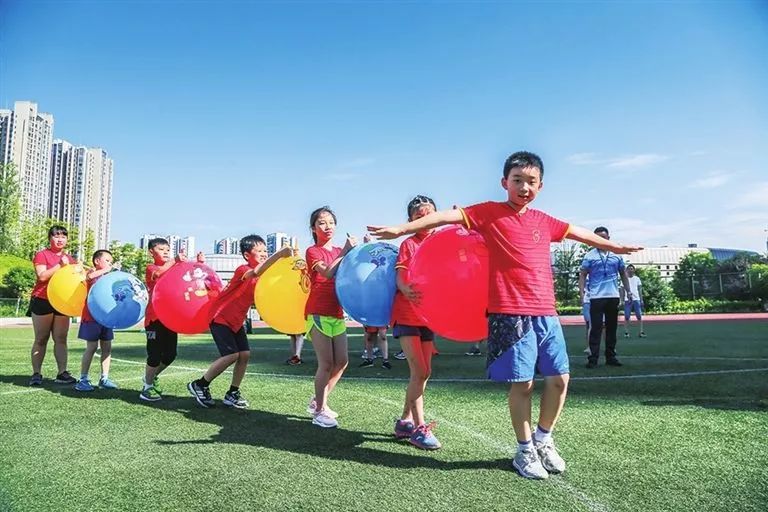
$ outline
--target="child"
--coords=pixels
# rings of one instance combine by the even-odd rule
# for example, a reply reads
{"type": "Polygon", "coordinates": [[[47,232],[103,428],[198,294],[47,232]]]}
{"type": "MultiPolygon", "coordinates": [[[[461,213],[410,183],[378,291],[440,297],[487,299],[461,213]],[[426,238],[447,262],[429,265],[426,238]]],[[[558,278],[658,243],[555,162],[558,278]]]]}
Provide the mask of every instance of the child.
{"type": "MultiPolygon", "coordinates": [[[[94,354],[100,344],[101,350],[101,375],[97,386],[103,389],[115,389],[119,386],[108,378],[111,360],[111,348],[114,335],[113,330],[100,324],[92,317],[86,301],[82,314],[78,337],[86,342],[86,349],[83,354],[81,362],[81,372],[80,379],[75,386],[76,391],[87,392],[93,391],[94,387],[89,380],[89,370],[94,354]]],[[[93,254],[92,261],[95,268],[86,274],[87,284],[89,291],[99,278],[112,270],[113,256],[109,250],[98,250],[93,254]]]]}
{"type": "Polygon", "coordinates": [[[63,251],[68,239],[68,232],[64,226],[54,225],[48,231],[49,247],[36,253],[33,259],[33,263],[37,278],[33,289],[28,312],[32,319],[34,335],[34,340],[31,352],[31,360],[33,372],[29,382],[29,386],[39,386],[43,383],[41,371],[47,348],[48,342],[52,334],[54,342],[54,356],[59,370],[54,383],[61,384],[73,384],[77,381],[67,370],[67,340],[70,318],[54,309],[47,298],[47,290],[48,282],[55,272],[66,265],[77,264],[77,260],[63,251]]]}
{"type": "Polygon", "coordinates": [[[629,325],[631,321],[631,315],[633,311],[640,325],[639,338],[646,338],[643,327],[643,308],[642,285],[640,277],[636,275],[636,270],[633,264],[629,264],[626,268],[627,278],[630,294],[624,294],[624,338],[630,338],[629,325]]]}
{"type": "Polygon", "coordinates": [[[559,473],[565,471],[565,463],[558,453],[552,439],[552,433],[562,409],[569,379],[569,367],[565,342],[556,312],[550,257],[550,243],[567,238],[619,253],[628,253],[641,248],[623,246],[600,237],[583,228],[569,225],[529,206],[541,189],[544,170],[541,158],[529,152],[516,152],[505,161],[501,183],[507,194],[505,202],[487,202],[456,210],[447,210],[431,214],[401,226],[391,227],[368,226],[369,231],[379,238],[391,239],[448,224],[461,224],[482,234],[489,251],[489,283],[487,376],[494,381],[510,382],[509,405],[512,422],[519,446],[512,465],[525,478],[543,479],[548,477],[548,472],[559,473]],[[545,379],[538,424],[532,441],[531,429],[531,400],[534,373],[536,365],[545,379]]]}
{"type": "Polygon", "coordinates": [[[363,326],[365,340],[364,344],[363,362],[358,366],[362,368],[373,367],[375,357],[382,357],[382,368],[391,369],[392,367],[388,357],[387,327],[363,326]],[[374,349],[374,344],[378,345],[374,349]]]}
{"type": "Polygon", "coordinates": [[[304,334],[296,334],[294,335],[289,335],[291,347],[291,351],[292,355],[287,361],[286,359],[286,364],[294,366],[296,365],[300,365],[304,362],[301,358],[301,353],[303,348],[304,340],[304,334]]]}
{"type": "MultiPolygon", "coordinates": [[[[431,229],[417,230],[414,235],[408,238],[401,244],[396,263],[396,282],[397,286],[392,313],[393,337],[399,340],[408,363],[410,375],[402,416],[394,424],[394,436],[399,439],[408,439],[410,443],[419,448],[430,450],[438,449],[442,446],[432,431],[433,423],[427,424],[424,416],[424,394],[427,381],[431,374],[431,362],[434,351],[434,333],[426,327],[413,309],[413,304],[420,300],[420,292],[410,285],[409,265],[412,258],[421,243],[432,233],[431,229]]],[[[410,201],[407,207],[407,215],[410,222],[436,212],[435,202],[429,197],[419,195],[410,201]]]]}
{"type": "Polygon", "coordinates": [[[306,259],[311,285],[305,309],[307,320],[307,338],[311,340],[317,357],[318,365],[314,383],[315,395],[311,398],[307,410],[313,417],[312,423],[323,428],[338,427],[337,414],[328,407],[328,397],[338,382],[348,364],[348,345],[343,311],[335,291],[335,274],[342,259],[356,244],[356,239],[349,235],[343,248],[331,245],[336,226],[336,216],[329,207],[321,207],[312,212],[309,224],[315,244],[306,250],[306,259]]]}
{"type": "Polygon", "coordinates": [[[215,360],[200,379],[188,383],[187,388],[199,405],[207,408],[214,405],[209,388],[211,382],[234,363],[234,369],[230,387],[223,400],[224,405],[240,409],[248,408],[248,402],[242,398],[239,388],[246,371],[250,354],[250,350],[244,326],[246,318],[254,300],[254,292],[258,277],[280,258],[291,256],[295,251],[290,247],[285,247],[268,258],[267,246],[263,238],[257,235],[249,235],[240,239],[240,248],[241,254],[247,263],[238,267],[225,289],[215,298],[211,307],[212,319],[210,330],[221,357],[215,360]]]}
{"type": "MultiPolygon", "coordinates": [[[[157,280],[174,265],[179,262],[186,261],[186,256],[182,251],[172,260],[170,246],[167,240],[163,238],[154,238],[149,241],[148,249],[153,261],[146,268],[145,279],[150,298],[145,313],[145,329],[147,341],[146,349],[147,355],[143,388],[140,394],[140,399],[147,401],[157,401],[162,399],[162,391],[159,386],[159,376],[175,359],[177,354],[178,334],[167,328],[158,318],[152,307],[152,293],[157,280]]],[[[203,253],[198,253],[197,258],[200,262],[204,261],[203,253]]]]}

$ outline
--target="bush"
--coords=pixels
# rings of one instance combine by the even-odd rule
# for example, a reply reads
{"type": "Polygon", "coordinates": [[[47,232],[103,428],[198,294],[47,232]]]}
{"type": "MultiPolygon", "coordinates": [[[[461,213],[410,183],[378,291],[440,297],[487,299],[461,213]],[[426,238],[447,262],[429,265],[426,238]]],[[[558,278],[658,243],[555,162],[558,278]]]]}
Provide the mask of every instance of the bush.
{"type": "Polygon", "coordinates": [[[10,269],[3,278],[3,284],[8,290],[12,296],[19,297],[23,297],[29,294],[35,284],[37,277],[34,269],[29,267],[24,267],[18,266],[10,269]]]}
{"type": "Polygon", "coordinates": [[[673,300],[664,311],[649,311],[649,313],[684,314],[709,313],[729,313],[752,312],[761,310],[760,304],[756,301],[740,301],[714,300],[706,298],[700,298],[695,300],[673,300]]]}

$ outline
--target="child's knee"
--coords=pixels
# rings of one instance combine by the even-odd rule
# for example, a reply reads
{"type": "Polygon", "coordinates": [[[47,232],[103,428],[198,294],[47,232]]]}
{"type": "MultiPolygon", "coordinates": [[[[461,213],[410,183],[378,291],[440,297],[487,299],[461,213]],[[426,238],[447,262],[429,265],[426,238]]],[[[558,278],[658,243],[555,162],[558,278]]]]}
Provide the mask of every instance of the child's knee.
{"type": "Polygon", "coordinates": [[[555,390],[559,392],[564,392],[567,388],[569,381],[569,376],[570,375],[566,374],[546,377],[545,381],[547,386],[549,386],[555,390]]]}
{"type": "Polygon", "coordinates": [[[527,397],[531,396],[533,389],[533,381],[527,381],[525,382],[516,382],[511,384],[509,392],[509,396],[527,397]]]}
{"type": "Polygon", "coordinates": [[[241,361],[242,362],[248,362],[250,357],[250,351],[242,351],[237,354],[237,360],[241,361]]]}

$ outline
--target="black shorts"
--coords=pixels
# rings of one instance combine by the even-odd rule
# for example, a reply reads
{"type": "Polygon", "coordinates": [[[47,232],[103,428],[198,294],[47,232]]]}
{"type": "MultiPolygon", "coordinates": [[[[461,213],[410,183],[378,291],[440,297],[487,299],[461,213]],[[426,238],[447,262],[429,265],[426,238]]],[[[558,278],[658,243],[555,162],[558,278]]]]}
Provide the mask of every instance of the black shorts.
{"type": "Polygon", "coordinates": [[[30,301],[28,310],[27,311],[27,316],[35,315],[42,316],[52,314],[55,316],[68,316],[55,310],[48,300],[38,297],[32,297],[30,301]]]}
{"type": "Polygon", "coordinates": [[[242,327],[236,332],[232,331],[230,327],[217,323],[210,323],[210,330],[221,356],[225,356],[250,350],[249,344],[244,327],[242,327]]]}
{"type": "Polygon", "coordinates": [[[397,339],[403,336],[408,336],[419,337],[422,342],[434,342],[434,333],[428,328],[424,326],[414,326],[399,324],[395,323],[393,330],[393,337],[397,339]]]}
{"type": "Polygon", "coordinates": [[[158,320],[155,320],[145,327],[147,342],[157,342],[158,345],[164,346],[168,344],[176,344],[178,341],[178,334],[168,328],[158,320]]]}

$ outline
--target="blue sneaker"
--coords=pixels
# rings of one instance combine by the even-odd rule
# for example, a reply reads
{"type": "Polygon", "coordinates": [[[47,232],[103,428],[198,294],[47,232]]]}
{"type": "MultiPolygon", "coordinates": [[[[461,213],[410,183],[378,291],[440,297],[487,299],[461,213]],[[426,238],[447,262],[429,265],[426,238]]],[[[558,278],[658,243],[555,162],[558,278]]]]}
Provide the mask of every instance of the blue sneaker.
{"type": "Polygon", "coordinates": [[[403,439],[411,437],[415,430],[415,426],[413,422],[399,419],[395,423],[394,430],[394,434],[397,439],[403,439]]]}
{"type": "Polygon", "coordinates": [[[106,389],[117,389],[118,385],[113,381],[108,378],[101,378],[98,384],[99,388],[106,389]]]}
{"type": "Polygon", "coordinates": [[[74,388],[78,391],[85,392],[89,392],[94,391],[94,386],[90,383],[89,379],[85,378],[78,381],[74,388]]]}
{"type": "Polygon", "coordinates": [[[435,450],[441,448],[441,444],[432,432],[432,428],[436,425],[433,421],[432,423],[418,426],[408,440],[413,445],[421,449],[430,450],[435,450]]]}

